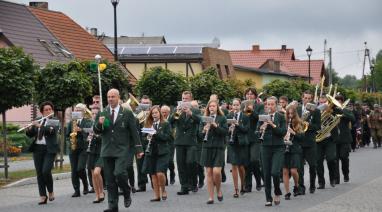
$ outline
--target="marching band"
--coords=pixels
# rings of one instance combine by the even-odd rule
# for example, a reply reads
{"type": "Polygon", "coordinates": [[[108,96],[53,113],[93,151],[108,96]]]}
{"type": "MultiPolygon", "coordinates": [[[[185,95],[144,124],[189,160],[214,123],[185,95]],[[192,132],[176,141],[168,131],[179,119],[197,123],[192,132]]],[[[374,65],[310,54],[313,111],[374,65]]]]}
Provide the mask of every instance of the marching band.
{"type": "MultiPolygon", "coordinates": [[[[356,117],[342,95],[337,93],[317,96],[308,91],[303,93],[300,106],[296,100],[288,104],[288,98],[284,96],[279,98],[272,96],[261,98],[254,87],[245,91],[245,99],[236,98],[222,108],[216,95],[212,96],[204,109],[200,107],[190,91],[183,91],[182,99],[172,111],[168,105],[152,106],[149,96],[142,96],[139,103],[133,96],[128,103],[122,104],[118,90],[112,89],[107,92],[108,106],[101,111],[97,105],[93,105],[91,112],[83,103],[76,104],[72,117],[65,130],[70,149],[71,178],[74,191],[73,197],[80,197],[80,179],[83,183],[83,195],[93,192],[97,195],[93,203],[100,203],[105,199],[104,186],[106,186],[108,207],[105,211],[118,211],[118,195],[120,189],[124,199],[124,206],[129,207],[132,201],[130,192],[145,192],[150,178],[154,198],[149,201],[156,202],[165,201],[168,197],[166,186],[175,183],[175,166],[177,167],[180,186],[179,195],[186,195],[203,187],[206,179],[207,191],[207,204],[214,204],[215,196],[219,202],[223,202],[223,192],[221,188],[224,163],[230,163],[233,182],[233,199],[252,191],[252,175],[255,179],[257,192],[265,186],[265,206],[280,205],[282,194],[280,183],[284,184],[284,200],[291,200],[290,177],[293,181],[293,196],[305,195],[304,164],[308,164],[310,177],[309,192],[314,193],[316,189],[316,174],[318,179],[318,189],[325,189],[324,159],[327,163],[329,174],[329,182],[332,187],[340,183],[340,161],[344,182],[349,182],[349,155],[352,143],[361,140],[360,136],[354,135],[358,129],[351,131],[356,121],[356,117]],[[134,156],[136,157],[138,180],[138,191],[134,186],[134,156]],[[89,182],[85,170],[88,170],[89,182]],[[166,176],[169,169],[170,175],[166,176]]],[[[39,107],[43,117],[27,126],[26,134],[34,139],[31,149],[36,168],[40,198],[39,204],[44,204],[55,199],[53,191],[52,169],[55,156],[59,149],[57,140],[58,126],[52,121],[53,103],[45,102],[39,107]]],[[[374,105],[374,111],[366,115],[362,114],[357,126],[370,129],[375,148],[380,147],[382,140],[382,113],[379,105],[374,105]]],[[[356,145],[369,145],[362,139],[362,143],[356,145]]]]}

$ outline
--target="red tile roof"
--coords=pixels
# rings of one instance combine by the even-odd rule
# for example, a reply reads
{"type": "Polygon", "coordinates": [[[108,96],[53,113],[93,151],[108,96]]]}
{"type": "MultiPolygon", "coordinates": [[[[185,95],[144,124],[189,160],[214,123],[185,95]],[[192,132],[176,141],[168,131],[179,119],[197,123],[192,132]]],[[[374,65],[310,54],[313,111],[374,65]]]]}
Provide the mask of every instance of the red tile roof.
{"type": "Polygon", "coordinates": [[[99,41],[91,35],[79,25],[71,19],[71,18],[60,12],[43,9],[29,7],[29,10],[46,26],[75,57],[75,58],[83,60],[89,60],[94,59],[94,56],[98,54],[111,62],[114,61],[113,54],[105,47],[101,41],[99,41]]]}
{"type": "MultiPolygon", "coordinates": [[[[289,49],[285,48],[281,49],[260,49],[259,46],[253,46],[253,50],[235,50],[229,51],[233,64],[242,66],[255,68],[259,68],[266,63],[268,59],[273,59],[280,62],[280,70],[284,72],[301,75],[308,76],[308,60],[296,60],[294,54],[294,49],[289,49]]],[[[311,60],[311,72],[312,82],[316,83],[320,82],[321,75],[324,71],[324,64],[323,60],[311,60]]]]}

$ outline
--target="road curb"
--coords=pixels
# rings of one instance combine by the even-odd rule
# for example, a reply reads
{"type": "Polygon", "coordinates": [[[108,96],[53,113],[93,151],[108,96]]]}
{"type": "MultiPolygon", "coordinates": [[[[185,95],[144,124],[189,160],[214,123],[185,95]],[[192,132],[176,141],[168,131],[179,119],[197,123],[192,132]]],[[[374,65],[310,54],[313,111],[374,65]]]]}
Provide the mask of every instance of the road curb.
{"type": "MultiPolygon", "coordinates": [[[[3,188],[10,188],[22,186],[33,184],[37,184],[37,177],[31,177],[29,178],[25,178],[18,181],[14,182],[2,187],[3,188]]],[[[53,180],[58,180],[67,179],[71,177],[71,172],[67,172],[63,173],[53,174],[53,180]]]]}

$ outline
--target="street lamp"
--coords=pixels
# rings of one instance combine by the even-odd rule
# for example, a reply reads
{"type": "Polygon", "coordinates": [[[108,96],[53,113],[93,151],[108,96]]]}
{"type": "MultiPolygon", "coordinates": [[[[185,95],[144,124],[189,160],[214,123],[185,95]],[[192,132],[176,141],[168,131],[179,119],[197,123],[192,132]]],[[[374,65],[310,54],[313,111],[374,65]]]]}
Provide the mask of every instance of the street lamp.
{"type": "Polygon", "coordinates": [[[98,80],[99,88],[100,104],[100,111],[104,110],[103,109],[102,91],[101,84],[101,78],[99,65],[101,61],[102,57],[98,54],[95,56],[95,60],[97,64],[98,80]]]}
{"type": "Polygon", "coordinates": [[[119,0],[111,0],[111,2],[114,8],[114,58],[117,63],[118,59],[118,55],[117,40],[117,21],[116,8],[119,2],[119,0]]]}
{"type": "Polygon", "coordinates": [[[311,49],[310,44],[306,50],[308,57],[309,60],[308,65],[308,75],[309,79],[308,79],[309,81],[309,85],[311,81],[311,70],[310,65],[311,61],[310,58],[313,50],[311,49]]]}

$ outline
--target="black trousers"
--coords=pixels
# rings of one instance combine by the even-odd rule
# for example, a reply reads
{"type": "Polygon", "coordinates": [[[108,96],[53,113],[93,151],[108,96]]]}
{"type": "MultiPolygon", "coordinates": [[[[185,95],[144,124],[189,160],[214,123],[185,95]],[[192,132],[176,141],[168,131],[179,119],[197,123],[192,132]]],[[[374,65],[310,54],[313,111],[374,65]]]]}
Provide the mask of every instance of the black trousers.
{"type": "Polygon", "coordinates": [[[87,190],[88,186],[88,181],[86,173],[86,166],[88,155],[86,151],[86,149],[79,149],[72,151],[69,155],[69,156],[71,167],[71,178],[73,187],[76,192],[80,192],[80,178],[82,182],[84,189],[86,188],[87,190]]]}
{"type": "Polygon", "coordinates": [[[336,143],[330,138],[328,138],[324,140],[317,144],[317,169],[318,183],[321,185],[325,185],[324,170],[324,161],[326,158],[327,165],[329,172],[329,176],[331,183],[334,179],[335,181],[336,169],[335,171],[336,165],[336,143]]]}
{"type": "Polygon", "coordinates": [[[337,144],[336,149],[337,147],[337,155],[336,174],[336,178],[338,181],[339,183],[340,179],[339,163],[341,160],[341,166],[342,172],[345,177],[348,177],[349,175],[349,160],[350,144],[346,143],[342,143],[344,144],[337,144]]]}
{"type": "Polygon", "coordinates": [[[118,194],[118,186],[123,191],[123,195],[126,197],[130,196],[130,188],[128,184],[128,177],[127,170],[128,162],[127,157],[103,157],[104,167],[104,172],[106,179],[106,185],[108,193],[108,202],[109,208],[118,208],[118,201],[119,199],[118,194]]]}
{"type": "Polygon", "coordinates": [[[47,196],[46,189],[49,193],[53,192],[53,179],[51,171],[52,170],[56,154],[49,153],[48,154],[46,145],[35,145],[33,154],[33,158],[36,172],[37,174],[37,178],[39,193],[40,196],[47,196]]]}
{"type": "Polygon", "coordinates": [[[311,188],[315,188],[316,187],[315,185],[317,170],[316,171],[317,163],[317,146],[315,142],[314,145],[310,147],[302,147],[302,156],[301,165],[299,171],[299,186],[303,189],[305,189],[304,180],[304,160],[306,160],[309,166],[310,182],[310,186],[311,188]]]}
{"type": "Polygon", "coordinates": [[[196,185],[195,181],[196,179],[196,159],[195,161],[196,155],[196,147],[194,146],[176,146],[176,154],[178,170],[180,185],[181,183],[181,190],[185,191],[190,189],[191,187],[196,185]]]}

